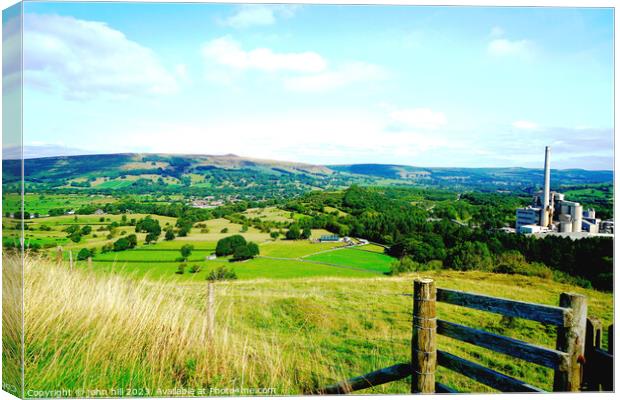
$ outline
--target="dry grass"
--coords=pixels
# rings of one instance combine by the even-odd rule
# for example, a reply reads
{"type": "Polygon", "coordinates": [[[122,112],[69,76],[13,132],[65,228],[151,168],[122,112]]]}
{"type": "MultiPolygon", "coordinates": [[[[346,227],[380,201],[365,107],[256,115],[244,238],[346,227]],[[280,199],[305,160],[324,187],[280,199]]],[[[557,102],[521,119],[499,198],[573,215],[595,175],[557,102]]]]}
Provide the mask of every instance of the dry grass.
{"type": "MultiPolygon", "coordinates": [[[[71,271],[64,265],[57,265],[43,259],[28,257],[25,264],[26,298],[25,331],[26,355],[25,362],[26,396],[29,390],[108,390],[112,388],[135,389],[134,395],[173,395],[168,390],[179,388],[205,389],[208,396],[210,388],[275,388],[277,394],[296,394],[410,359],[411,315],[411,298],[401,295],[410,292],[413,275],[387,278],[303,278],[280,280],[263,279],[217,283],[216,331],[213,340],[209,337],[206,324],[206,282],[172,282],[132,279],[122,275],[96,273],[82,269],[71,271]]],[[[437,282],[438,286],[556,305],[560,292],[577,290],[588,296],[590,314],[599,317],[606,326],[612,322],[613,303],[611,294],[576,288],[537,278],[499,275],[490,273],[445,271],[429,273],[437,282]]],[[[500,316],[442,304],[437,310],[442,318],[551,347],[555,340],[555,332],[542,325],[519,320],[510,328],[504,326],[500,316]]],[[[440,337],[439,343],[442,349],[547,389],[553,372],[524,362],[440,337]]],[[[484,392],[490,388],[440,368],[437,379],[461,391],[484,392]]],[[[3,340],[5,348],[18,349],[19,320],[5,317],[4,323],[16,331],[6,330],[3,340]]],[[[408,379],[364,391],[368,393],[408,393],[408,379]]],[[[5,260],[5,265],[19,266],[18,260],[5,260]]],[[[4,371],[15,373],[15,368],[4,371]]]]}
{"type": "Polygon", "coordinates": [[[231,324],[219,324],[214,339],[209,339],[204,310],[187,302],[182,292],[172,285],[149,281],[131,281],[120,276],[95,274],[84,270],[70,271],[64,266],[54,265],[42,259],[28,258],[25,263],[26,285],[25,341],[27,350],[25,364],[26,390],[98,390],[114,388],[130,388],[139,390],[138,394],[157,394],[157,389],[230,387],[276,387],[280,393],[294,391],[284,360],[277,347],[267,341],[250,343],[227,328],[231,324]]]}
{"type": "Polygon", "coordinates": [[[3,329],[2,346],[2,362],[3,368],[2,373],[3,389],[17,396],[21,396],[22,386],[22,318],[23,314],[22,309],[22,278],[21,259],[18,254],[12,254],[7,256],[8,250],[3,250],[2,277],[2,325],[3,329]]]}

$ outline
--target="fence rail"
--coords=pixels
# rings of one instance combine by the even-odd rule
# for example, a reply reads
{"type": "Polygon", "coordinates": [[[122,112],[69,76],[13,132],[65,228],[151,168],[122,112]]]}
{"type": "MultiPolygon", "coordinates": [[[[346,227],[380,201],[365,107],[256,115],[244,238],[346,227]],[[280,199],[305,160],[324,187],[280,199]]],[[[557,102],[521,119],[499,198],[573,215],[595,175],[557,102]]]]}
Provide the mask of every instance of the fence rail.
{"type": "Polygon", "coordinates": [[[554,380],[553,391],[604,390],[613,391],[613,324],[608,331],[608,351],[601,349],[602,328],[597,319],[587,319],[587,300],[585,296],[572,293],[560,294],[559,307],[493,297],[448,289],[436,288],[433,279],[415,279],[414,284],[413,299],[411,363],[401,363],[335,384],[313,392],[319,394],[344,394],[399,380],[411,376],[411,393],[458,393],[454,389],[435,380],[436,366],[441,366],[475,380],[485,385],[503,392],[544,392],[539,387],[438,349],[436,335],[438,334],[540,365],[554,370],[554,380]],[[436,301],[502,315],[526,319],[557,326],[556,348],[552,349],[437,318],[436,301]]]}
{"type": "Polygon", "coordinates": [[[499,314],[511,317],[516,317],[559,326],[565,326],[569,323],[572,316],[571,310],[567,308],[510,300],[475,294],[454,290],[438,288],[437,291],[437,301],[465,307],[499,314]]]}

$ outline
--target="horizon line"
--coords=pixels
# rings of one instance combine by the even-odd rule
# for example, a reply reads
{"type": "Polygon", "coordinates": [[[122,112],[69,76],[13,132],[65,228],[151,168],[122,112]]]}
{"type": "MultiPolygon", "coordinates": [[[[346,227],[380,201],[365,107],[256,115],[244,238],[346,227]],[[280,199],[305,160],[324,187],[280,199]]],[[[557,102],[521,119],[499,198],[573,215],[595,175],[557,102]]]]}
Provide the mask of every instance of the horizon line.
{"type": "MultiPolygon", "coordinates": [[[[101,153],[65,154],[38,156],[33,157],[27,156],[22,153],[22,157],[11,158],[4,155],[5,151],[12,148],[6,146],[3,150],[3,161],[16,160],[30,160],[56,158],[64,157],[66,158],[75,157],[96,156],[129,155],[156,155],[198,157],[235,157],[241,159],[270,162],[269,161],[320,167],[327,167],[332,166],[337,167],[359,165],[379,165],[388,166],[436,169],[517,169],[544,170],[544,165],[540,167],[508,166],[495,166],[491,167],[479,166],[426,166],[407,164],[401,164],[374,162],[338,163],[332,163],[320,164],[301,161],[295,161],[279,159],[272,159],[241,155],[233,153],[216,154],[192,153],[143,152],[134,151],[111,153],[107,152],[101,153]]],[[[569,168],[551,168],[551,170],[561,171],[574,170],[605,172],[614,172],[614,169],[589,169],[581,167],[573,167],[569,168]]],[[[29,146],[33,148],[38,146],[29,146]]]]}

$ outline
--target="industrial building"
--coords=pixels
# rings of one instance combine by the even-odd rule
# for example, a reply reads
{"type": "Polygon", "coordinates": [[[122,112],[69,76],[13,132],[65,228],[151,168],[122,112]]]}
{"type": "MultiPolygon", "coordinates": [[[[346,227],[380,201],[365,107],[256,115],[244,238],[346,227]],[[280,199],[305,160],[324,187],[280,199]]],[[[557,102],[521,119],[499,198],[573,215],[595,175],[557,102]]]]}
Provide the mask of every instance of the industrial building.
{"type": "Polygon", "coordinates": [[[591,234],[606,233],[613,233],[613,221],[605,221],[603,226],[601,220],[596,218],[595,209],[584,210],[582,205],[577,202],[566,200],[564,194],[550,191],[550,162],[551,150],[548,145],[545,149],[544,178],[544,187],[542,192],[535,195],[530,206],[516,209],[516,223],[515,228],[518,233],[530,234],[534,233],[557,232],[566,234],[583,232],[591,234]]]}

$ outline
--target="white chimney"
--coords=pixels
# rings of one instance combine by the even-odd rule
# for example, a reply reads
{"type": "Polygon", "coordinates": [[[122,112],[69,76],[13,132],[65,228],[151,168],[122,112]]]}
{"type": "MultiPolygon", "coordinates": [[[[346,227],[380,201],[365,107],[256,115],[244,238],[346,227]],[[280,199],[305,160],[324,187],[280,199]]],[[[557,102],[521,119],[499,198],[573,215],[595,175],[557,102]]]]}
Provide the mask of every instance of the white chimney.
{"type": "Polygon", "coordinates": [[[541,221],[542,226],[546,227],[550,224],[549,217],[549,211],[551,203],[550,194],[550,159],[551,151],[549,146],[545,146],[545,151],[544,177],[544,188],[541,221]]]}

